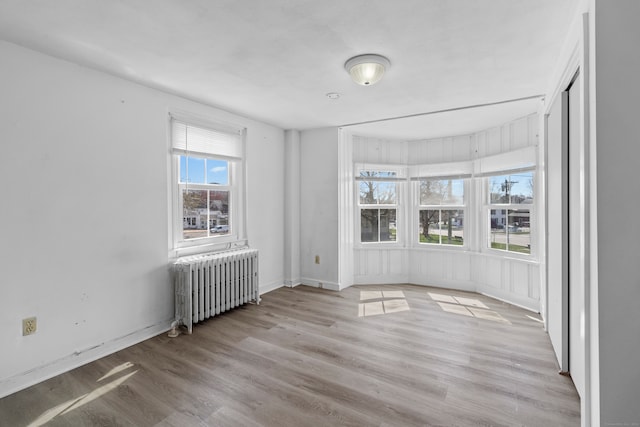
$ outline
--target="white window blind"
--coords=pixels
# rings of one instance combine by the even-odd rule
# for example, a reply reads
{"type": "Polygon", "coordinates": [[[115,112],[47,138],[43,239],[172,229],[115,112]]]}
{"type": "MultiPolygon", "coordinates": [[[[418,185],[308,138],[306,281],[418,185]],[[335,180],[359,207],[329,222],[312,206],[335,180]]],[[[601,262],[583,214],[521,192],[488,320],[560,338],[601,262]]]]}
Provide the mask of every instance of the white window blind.
{"type": "Polygon", "coordinates": [[[172,145],[174,154],[198,154],[204,156],[213,156],[234,159],[238,159],[242,158],[243,146],[242,141],[243,139],[242,130],[222,130],[209,127],[206,128],[192,125],[173,119],[171,123],[172,131],[172,145]]]}

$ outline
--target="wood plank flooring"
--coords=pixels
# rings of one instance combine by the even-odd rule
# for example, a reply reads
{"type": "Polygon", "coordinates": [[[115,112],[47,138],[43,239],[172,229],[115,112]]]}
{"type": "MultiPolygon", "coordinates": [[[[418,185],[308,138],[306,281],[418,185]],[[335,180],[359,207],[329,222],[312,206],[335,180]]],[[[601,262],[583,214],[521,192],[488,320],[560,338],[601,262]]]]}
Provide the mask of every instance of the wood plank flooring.
{"type": "Polygon", "coordinates": [[[59,426],[242,426],[576,426],[580,425],[579,398],[570,379],[559,375],[550,342],[536,314],[477,294],[411,285],[387,285],[383,286],[355,286],[338,293],[304,286],[278,289],[263,296],[261,304],[245,306],[197,325],[193,334],[170,339],[164,334],[2,399],[0,403],[0,426],[48,425],[59,426]]]}

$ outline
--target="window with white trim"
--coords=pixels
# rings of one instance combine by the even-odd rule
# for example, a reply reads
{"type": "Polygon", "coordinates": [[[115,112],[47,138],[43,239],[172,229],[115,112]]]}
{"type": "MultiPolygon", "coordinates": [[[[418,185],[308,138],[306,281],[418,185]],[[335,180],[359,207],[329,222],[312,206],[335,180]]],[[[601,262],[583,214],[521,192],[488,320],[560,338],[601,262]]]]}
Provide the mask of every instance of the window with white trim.
{"type": "Polygon", "coordinates": [[[464,242],[465,192],[465,179],[439,178],[418,178],[419,186],[418,229],[418,240],[419,244],[440,245],[448,245],[463,246],[464,242]]]}
{"type": "Polygon", "coordinates": [[[396,242],[398,238],[397,232],[399,189],[397,171],[385,170],[360,170],[356,178],[358,189],[358,210],[360,243],[396,242]]]}
{"type": "Polygon", "coordinates": [[[172,118],[171,123],[171,135],[173,164],[173,220],[174,248],[179,248],[235,241],[241,239],[243,227],[241,211],[242,207],[242,185],[243,130],[228,128],[222,125],[203,125],[172,118]]]}
{"type": "Polygon", "coordinates": [[[486,178],[488,200],[487,211],[489,230],[488,247],[493,249],[526,254],[531,254],[532,211],[534,204],[534,170],[523,171],[490,176],[486,178]]]}

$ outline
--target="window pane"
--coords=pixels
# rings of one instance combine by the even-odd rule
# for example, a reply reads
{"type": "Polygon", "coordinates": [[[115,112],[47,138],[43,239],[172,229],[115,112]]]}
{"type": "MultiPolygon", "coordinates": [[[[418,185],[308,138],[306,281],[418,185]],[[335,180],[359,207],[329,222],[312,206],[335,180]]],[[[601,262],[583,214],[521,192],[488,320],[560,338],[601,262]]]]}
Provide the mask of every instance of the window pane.
{"type": "Polygon", "coordinates": [[[207,181],[208,184],[227,185],[229,184],[229,174],[228,161],[222,160],[206,159],[206,163],[207,181]]]}
{"type": "Polygon", "coordinates": [[[360,177],[366,177],[387,178],[394,178],[397,176],[397,172],[387,171],[360,171],[360,177]]]}
{"type": "Polygon", "coordinates": [[[360,199],[360,204],[375,204],[376,202],[375,194],[377,190],[377,182],[371,181],[359,181],[360,199]]]}
{"type": "Polygon", "coordinates": [[[225,235],[230,234],[229,215],[229,191],[221,191],[213,190],[209,192],[209,230],[212,235],[225,235]]]}
{"type": "Polygon", "coordinates": [[[378,177],[385,178],[394,178],[398,175],[397,174],[396,172],[386,171],[378,171],[377,174],[378,177]]]}
{"type": "Polygon", "coordinates": [[[183,190],[183,240],[203,237],[208,237],[208,221],[207,194],[207,190],[183,190]]]}
{"type": "Polygon", "coordinates": [[[460,179],[458,180],[451,180],[449,185],[450,189],[450,193],[448,193],[447,197],[444,202],[448,204],[464,205],[464,180],[460,179]]]}
{"type": "Polygon", "coordinates": [[[439,180],[420,180],[420,205],[439,205],[442,203],[443,195],[446,190],[442,188],[443,182],[439,180]]]}
{"type": "Polygon", "coordinates": [[[526,253],[529,254],[531,241],[530,232],[530,213],[529,209],[518,209],[516,210],[508,210],[508,226],[507,230],[508,242],[508,250],[514,252],[526,253]]]}
{"type": "Polygon", "coordinates": [[[463,224],[464,210],[441,210],[441,244],[458,245],[463,245],[463,224]]]}
{"type": "Polygon", "coordinates": [[[359,184],[360,200],[360,204],[396,204],[397,197],[396,196],[396,183],[375,181],[360,181],[359,184]]]}
{"type": "Polygon", "coordinates": [[[205,159],[201,158],[191,157],[187,157],[186,161],[187,165],[186,172],[186,181],[182,182],[193,183],[206,183],[205,170],[205,159]]]}
{"type": "Polygon", "coordinates": [[[490,177],[489,181],[490,197],[490,203],[497,204],[533,204],[533,190],[534,186],[533,177],[533,171],[516,174],[490,177]]]}
{"type": "Polygon", "coordinates": [[[508,204],[510,199],[510,192],[511,188],[510,177],[507,175],[503,176],[493,176],[489,178],[489,183],[490,203],[495,204],[508,204]]]}
{"type": "Polygon", "coordinates": [[[511,209],[507,210],[490,210],[491,229],[490,244],[491,248],[516,252],[530,254],[531,237],[530,230],[530,209],[511,209]]]}
{"type": "Polygon", "coordinates": [[[380,209],[379,213],[380,223],[380,241],[396,241],[396,209],[380,209]]]}
{"type": "Polygon", "coordinates": [[[179,182],[184,183],[188,182],[187,181],[187,157],[185,156],[179,156],[179,167],[180,175],[179,182]]]}
{"type": "Polygon", "coordinates": [[[533,204],[533,171],[524,173],[516,174],[510,176],[511,188],[511,204],[533,204]]]}
{"type": "Polygon", "coordinates": [[[384,182],[378,182],[377,189],[376,197],[379,204],[396,204],[396,183],[384,182]]]}
{"type": "Polygon", "coordinates": [[[378,242],[378,209],[361,209],[361,242],[378,242]]]}
{"type": "Polygon", "coordinates": [[[462,205],[464,202],[464,180],[460,179],[454,180],[420,180],[420,205],[432,205],[453,204],[462,205]]]}
{"type": "Polygon", "coordinates": [[[505,210],[496,209],[490,211],[490,225],[491,223],[490,248],[498,249],[507,250],[507,236],[506,232],[507,216],[507,211],[505,210]]]}
{"type": "Polygon", "coordinates": [[[423,243],[440,244],[440,232],[439,217],[440,211],[436,209],[426,209],[419,212],[419,241],[423,243]]]}

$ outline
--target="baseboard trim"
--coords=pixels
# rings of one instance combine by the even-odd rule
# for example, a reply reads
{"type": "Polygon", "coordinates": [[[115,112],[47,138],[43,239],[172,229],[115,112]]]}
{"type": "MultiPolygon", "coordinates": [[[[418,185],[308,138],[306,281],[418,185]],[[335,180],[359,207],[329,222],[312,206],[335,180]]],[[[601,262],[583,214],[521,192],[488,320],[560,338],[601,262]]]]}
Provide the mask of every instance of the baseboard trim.
{"type": "Polygon", "coordinates": [[[520,298],[514,298],[514,295],[510,294],[503,296],[501,292],[489,291],[483,289],[479,289],[474,292],[476,292],[486,296],[521,308],[530,311],[534,313],[540,313],[539,305],[539,301],[533,300],[526,301],[520,298]],[[535,308],[536,305],[539,308],[535,308]]]}
{"type": "Polygon", "coordinates": [[[292,288],[297,286],[301,284],[301,280],[300,278],[296,278],[296,279],[289,280],[285,280],[284,282],[284,286],[287,287],[292,288]]]}
{"type": "Polygon", "coordinates": [[[353,285],[371,285],[394,284],[402,284],[409,283],[409,276],[405,275],[391,275],[369,276],[363,276],[355,276],[353,285]]]}
{"type": "Polygon", "coordinates": [[[301,284],[313,287],[332,290],[335,291],[340,291],[341,289],[340,285],[335,282],[331,282],[320,279],[306,278],[302,277],[301,280],[301,284]]]}
{"type": "Polygon", "coordinates": [[[147,327],[107,342],[101,343],[84,350],[79,350],[73,353],[53,361],[7,378],[0,381],[0,398],[2,398],[63,373],[99,359],[168,331],[174,319],[170,319],[147,327]]]}
{"type": "Polygon", "coordinates": [[[276,281],[266,285],[260,285],[259,290],[260,295],[262,295],[282,287],[286,285],[285,284],[281,282],[276,281]]]}

